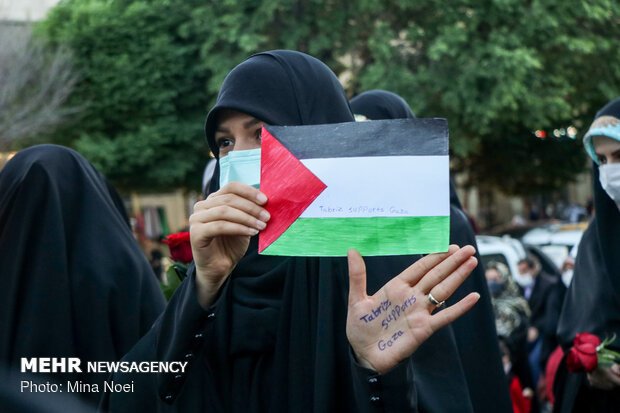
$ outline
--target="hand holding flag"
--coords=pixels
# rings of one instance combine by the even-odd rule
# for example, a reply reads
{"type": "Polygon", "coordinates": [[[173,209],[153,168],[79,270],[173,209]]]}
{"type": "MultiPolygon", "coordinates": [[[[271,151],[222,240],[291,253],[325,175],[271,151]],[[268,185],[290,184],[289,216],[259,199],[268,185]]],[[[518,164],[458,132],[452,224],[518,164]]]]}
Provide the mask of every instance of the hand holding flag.
{"type": "Polygon", "coordinates": [[[386,284],[373,297],[366,294],[366,269],[363,259],[357,251],[351,249],[348,254],[350,287],[348,313],[346,330],[349,341],[360,364],[381,373],[387,372],[410,355],[435,332],[455,320],[469,310],[479,299],[479,293],[471,293],[457,303],[439,312],[432,314],[439,305],[433,304],[433,299],[441,303],[453,293],[477,265],[477,260],[473,256],[475,250],[472,246],[459,247],[452,245],[447,253],[431,254],[417,261],[386,284]]]}
{"type": "Polygon", "coordinates": [[[248,249],[250,237],[257,234],[259,230],[264,229],[270,217],[268,212],[262,207],[267,201],[267,197],[257,189],[240,182],[231,182],[208,196],[206,200],[195,203],[194,212],[189,219],[192,251],[196,267],[196,281],[199,302],[204,308],[208,307],[219,289],[248,249]]]}

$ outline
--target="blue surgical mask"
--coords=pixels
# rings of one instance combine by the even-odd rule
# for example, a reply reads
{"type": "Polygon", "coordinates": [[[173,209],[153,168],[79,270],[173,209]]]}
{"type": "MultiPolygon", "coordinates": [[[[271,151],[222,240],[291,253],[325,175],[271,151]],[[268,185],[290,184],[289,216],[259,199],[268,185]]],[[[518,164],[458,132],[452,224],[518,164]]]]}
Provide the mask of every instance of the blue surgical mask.
{"type": "Polygon", "coordinates": [[[241,182],[254,187],[258,189],[260,184],[260,172],[261,148],[256,149],[232,151],[219,160],[220,170],[220,188],[229,183],[235,181],[241,182]]]}
{"type": "Polygon", "coordinates": [[[490,294],[494,297],[498,297],[503,292],[505,288],[503,284],[501,282],[492,280],[494,281],[488,281],[487,283],[490,294]]]}

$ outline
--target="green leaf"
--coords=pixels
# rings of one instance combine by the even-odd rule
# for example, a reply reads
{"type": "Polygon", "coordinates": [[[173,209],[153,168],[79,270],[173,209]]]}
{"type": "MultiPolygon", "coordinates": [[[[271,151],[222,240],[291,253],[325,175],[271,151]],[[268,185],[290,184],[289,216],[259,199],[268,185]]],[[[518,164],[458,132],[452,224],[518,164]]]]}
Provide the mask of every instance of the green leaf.
{"type": "Polygon", "coordinates": [[[166,283],[160,281],[160,286],[167,300],[169,300],[176,290],[181,283],[181,280],[177,273],[173,264],[168,269],[165,274],[166,278],[166,283]]]}

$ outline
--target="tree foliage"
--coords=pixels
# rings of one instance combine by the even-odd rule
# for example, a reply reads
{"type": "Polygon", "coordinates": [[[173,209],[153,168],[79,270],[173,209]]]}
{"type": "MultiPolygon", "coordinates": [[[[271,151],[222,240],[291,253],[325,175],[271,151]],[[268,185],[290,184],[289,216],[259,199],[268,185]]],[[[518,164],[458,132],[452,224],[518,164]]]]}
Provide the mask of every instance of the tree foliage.
{"type": "Polygon", "coordinates": [[[190,1],[137,1],[69,0],[58,4],[38,28],[41,35],[46,37],[50,42],[67,45],[74,51],[76,64],[82,70],[83,78],[72,100],[87,105],[86,110],[71,126],[56,134],[56,142],[73,145],[90,160],[116,184],[126,188],[162,189],[180,185],[199,187],[202,169],[208,156],[203,135],[203,123],[208,100],[205,85],[209,76],[200,57],[201,38],[194,30],[191,18],[194,4],[190,1]]]}
{"type": "Polygon", "coordinates": [[[371,88],[389,89],[405,97],[419,117],[447,117],[450,126],[451,148],[457,169],[468,172],[471,182],[520,195],[558,189],[585,167],[585,154],[577,140],[534,137],[533,130],[552,130],[574,125],[582,136],[597,109],[620,92],[620,20],[620,4],[610,0],[530,0],[458,0],[453,2],[392,0],[364,0],[349,2],[342,0],[228,0],[210,1],[186,0],[66,0],[60,3],[41,26],[41,33],[52,42],[70,45],[85,76],[74,102],[89,102],[88,111],[73,128],[57,136],[77,146],[114,181],[130,187],[194,186],[206,157],[202,128],[206,112],[215,99],[222,80],[231,68],[254,52],[283,47],[307,52],[326,62],[343,80],[350,96],[371,88]]]}
{"type": "Polygon", "coordinates": [[[617,52],[620,38],[620,3],[604,0],[584,2],[555,0],[532,1],[492,0],[494,1],[418,2],[393,1],[382,6],[391,13],[375,23],[367,45],[360,45],[358,53],[370,55],[357,76],[356,90],[380,87],[391,89],[405,97],[418,115],[447,117],[450,126],[451,146],[458,168],[468,172],[471,182],[515,194],[529,194],[561,188],[584,168],[586,157],[580,143],[567,139],[537,139],[532,132],[541,129],[551,136],[553,130],[575,125],[582,136],[586,130],[596,110],[612,98],[620,94],[620,56],[617,52]]]}

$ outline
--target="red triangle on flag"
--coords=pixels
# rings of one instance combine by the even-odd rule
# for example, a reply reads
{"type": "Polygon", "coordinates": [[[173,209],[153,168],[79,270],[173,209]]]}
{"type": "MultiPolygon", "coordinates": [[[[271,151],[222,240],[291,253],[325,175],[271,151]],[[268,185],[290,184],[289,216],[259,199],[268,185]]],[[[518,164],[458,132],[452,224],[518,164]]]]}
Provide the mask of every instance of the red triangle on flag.
{"type": "Polygon", "coordinates": [[[263,127],[261,143],[261,167],[260,190],[269,198],[265,208],[271,215],[266,228],[260,232],[258,252],[261,252],[282,235],[289,227],[323,191],[327,186],[307,168],[286,148],[263,127]]]}

